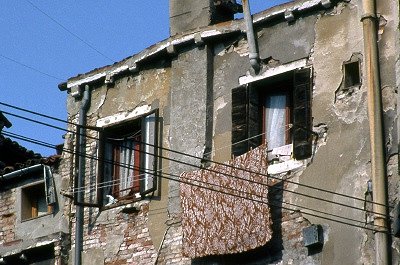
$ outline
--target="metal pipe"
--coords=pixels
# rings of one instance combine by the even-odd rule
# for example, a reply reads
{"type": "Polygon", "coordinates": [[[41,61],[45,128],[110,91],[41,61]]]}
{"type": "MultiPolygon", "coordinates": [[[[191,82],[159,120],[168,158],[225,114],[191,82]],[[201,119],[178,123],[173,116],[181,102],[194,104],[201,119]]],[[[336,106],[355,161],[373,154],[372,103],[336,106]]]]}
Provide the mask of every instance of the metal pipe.
{"type": "Polygon", "coordinates": [[[43,165],[42,164],[38,164],[29,167],[17,170],[0,176],[0,183],[4,182],[5,181],[11,180],[16,178],[25,176],[27,174],[37,171],[43,167],[43,165]]]}
{"type": "Polygon", "coordinates": [[[257,48],[256,42],[253,25],[253,22],[250,10],[249,0],[242,0],[242,4],[243,8],[244,18],[246,25],[246,32],[249,49],[249,54],[250,64],[254,70],[257,75],[260,69],[259,56],[257,48]]]}
{"type": "Polygon", "coordinates": [[[74,265],[82,265],[82,259],[81,255],[83,248],[83,237],[84,215],[84,206],[79,204],[84,201],[84,192],[81,190],[84,185],[85,169],[85,139],[85,131],[84,127],[86,123],[86,119],[87,111],[89,107],[90,97],[90,89],[88,85],[86,85],[81,104],[79,112],[79,136],[78,157],[79,155],[78,164],[78,176],[77,183],[78,181],[77,190],[79,191],[77,194],[76,216],[75,239],[75,260],[74,265]]]}
{"type": "Polygon", "coordinates": [[[371,159],[371,166],[373,193],[374,224],[377,231],[375,234],[375,252],[376,250],[375,265],[384,265],[391,264],[390,251],[390,245],[388,233],[388,206],[387,208],[388,198],[384,144],[382,101],[380,80],[379,63],[379,55],[377,39],[377,18],[375,8],[376,4],[375,0],[363,0],[364,14],[362,18],[364,37],[364,48],[365,64],[367,83],[368,111],[370,131],[371,159]]]}

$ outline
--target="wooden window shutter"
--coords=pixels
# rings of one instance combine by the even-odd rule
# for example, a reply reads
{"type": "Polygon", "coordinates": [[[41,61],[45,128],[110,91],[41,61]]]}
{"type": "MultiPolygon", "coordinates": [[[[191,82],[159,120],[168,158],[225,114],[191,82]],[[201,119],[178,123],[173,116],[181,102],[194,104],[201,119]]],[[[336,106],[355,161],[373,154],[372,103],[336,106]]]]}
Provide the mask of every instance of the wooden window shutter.
{"type": "Polygon", "coordinates": [[[158,109],[156,111],[142,118],[142,142],[143,142],[141,150],[143,150],[141,153],[142,157],[141,162],[141,167],[142,169],[140,181],[141,181],[140,188],[140,194],[143,195],[147,194],[156,190],[157,186],[157,170],[159,150],[157,146],[158,146],[158,134],[159,126],[158,109]]]}
{"type": "Polygon", "coordinates": [[[260,113],[260,108],[259,106],[260,102],[258,92],[253,88],[249,86],[240,86],[232,90],[232,153],[234,156],[238,156],[261,144],[260,127],[261,120],[260,113]]]}
{"type": "Polygon", "coordinates": [[[299,160],[309,158],[312,154],[312,127],[311,104],[311,89],[312,85],[311,78],[311,68],[305,68],[294,71],[294,76],[293,106],[293,155],[295,159],[299,160]]]}
{"type": "Polygon", "coordinates": [[[56,195],[54,181],[53,175],[50,167],[44,165],[43,167],[45,190],[46,197],[46,201],[48,205],[52,205],[56,203],[56,195]]]}
{"type": "Polygon", "coordinates": [[[248,142],[248,150],[255,148],[261,145],[263,138],[261,134],[262,130],[262,126],[261,103],[260,94],[258,90],[252,86],[248,86],[248,136],[247,134],[248,142]]]}

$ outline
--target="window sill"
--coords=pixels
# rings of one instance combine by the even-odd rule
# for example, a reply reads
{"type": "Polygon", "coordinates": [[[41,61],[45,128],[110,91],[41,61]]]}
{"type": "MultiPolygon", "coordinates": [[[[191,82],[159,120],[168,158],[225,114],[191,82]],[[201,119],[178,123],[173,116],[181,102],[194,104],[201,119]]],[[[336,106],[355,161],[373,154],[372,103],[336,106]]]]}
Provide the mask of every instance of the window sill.
{"type": "Polygon", "coordinates": [[[121,199],[121,201],[118,200],[118,201],[108,205],[104,205],[101,209],[103,211],[109,210],[112,209],[119,207],[126,206],[133,204],[139,203],[139,202],[144,200],[140,198],[132,198],[130,199],[121,199]]]}
{"type": "Polygon", "coordinates": [[[292,158],[292,153],[293,145],[291,144],[286,145],[274,148],[268,153],[268,163],[269,163],[267,171],[269,175],[278,175],[284,173],[290,172],[294,172],[305,168],[306,164],[305,160],[296,160],[292,158]]]}
{"type": "Polygon", "coordinates": [[[292,159],[286,161],[274,164],[269,165],[267,171],[269,175],[277,175],[288,172],[294,172],[299,170],[305,167],[305,166],[302,160],[300,161],[292,159]]]}
{"type": "Polygon", "coordinates": [[[21,224],[22,223],[30,221],[38,220],[44,217],[50,216],[54,214],[52,213],[48,213],[35,217],[29,218],[21,220],[21,224]]]}

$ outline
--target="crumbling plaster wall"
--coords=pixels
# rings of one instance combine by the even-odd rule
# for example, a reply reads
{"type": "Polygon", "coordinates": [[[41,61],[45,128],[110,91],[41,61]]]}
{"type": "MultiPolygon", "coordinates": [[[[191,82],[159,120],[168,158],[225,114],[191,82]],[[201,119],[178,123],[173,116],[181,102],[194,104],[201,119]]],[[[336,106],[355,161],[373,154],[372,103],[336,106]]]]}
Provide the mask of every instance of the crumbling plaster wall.
{"type": "MultiPolygon", "coordinates": [[[[99,211],[96,207],[85,207],[84,242],[84,252],[83,257],[88,264],[127,264],[132,262],[136,264],[146,264],[153,263],[156,259],[158,249],[162,241],[166,227],[167,212],[168,181],[159,178],[158,189],[150,200],[143,200],[139,213],[122,213],[124,206],[99,211]],[[112,236],[113,244],[107,244],[112,236]]],[[[87,114],[87,125],[95,127],[100,118],[105,124],[117,121],[122,122],[126,119],[136,119],[150,110],[159,109],[160,121],[160,135],[163,147],[169,147],[168,131],[169,125],[164,123],[169,112],[168,99],[170,84],[170,70],[162,61],[147,70],[145,69],[135,74],[130,74],[116,78],[112,84],[99,84],[91,86],[91,98],[90,107],[87,114]]],[[[94,183],[97,175],[97,159],[89,157],[86,161],[86,193],[85,198],[89,200],[95,198],[95,192],[88,192],[90,185],[94,183]]],[[[87,135],[95,139],[87,138],[86,147],[86,155],[96,157],[98,145],[96,139],[98,135],[94,130],[86,130],[87,135]]],[[[68,96],[68,106],[69,120],[77,122],[81,101],[68,96]]],[[[75,207],[71,207],[71,224],[72,244],[74,247],[75,233],[75,207]]],[[[66,137],[66,146],[74,147],[74,137],[70,132],[66,137]]],[[[68,168],[74,168],[74,159],[66,153],[68,168]]],[[[73,172],[65,172],[65,178],[73,179],[73,172]]],[[[168,161],[164,160],[159,164],[163,167],[168,167],[168,161]]],[[[74,251],[71,251],[70,260],[73,260],[74,251]]],[[[162,156],[166,156],[166,152],[162,150],[162,156]]],[[[72,125],[69,130],[76,131],[72,125]]]]}
{"type": "MultiPolygon", "coordinates": [[[[173,74],[171,78],[171,88],[170,101],[171,105],[170,114],[170,128],[169,137],[171,149],[200,158],[194,158],[171,152],[170,157],[179,161],[194,165],[194,167],[174,162],[170,162],[170,173],[178,176],[184,171],[194,170],[196,166],[201,166],[201,160],[206,149],[206,134],[207,112],[207,95],[209,92],[209,78],[212,78],[212,73],[209,72],[209,68],[207,64],[210,54],[210,50],[206,47],[194,47],[178,55],[178,58],[172,61],[173,74]]],[[[179,187],[179,182],[169,181],[169,213],[172,218],[180,218],[181,208],[180,210],[179,187]]]]}
{"type": "MultiPolygon", "coordinates": [[[[313,123],[316,129],[321,126],[327,129],[327,135],[308,167],[300,174],[288,174],[286,177],[304,184],[363,199],[370,176],[370,164],[369,129],[367,111],[364,66],[361,56],[361,71],[362,85],[354,88],[354,92],[341,98],[336,97],[343,83],[343,64],[355,56],[363,55],[363,31],[360,19],[362,15],[361,1],[353,1],[349,3],[341,3],[323,13],[301,17],[290,23],[285,22],[261,26],[257,29],[260,54],[265,68],[307,58],[313,69],[314,82],[312,107],[313,123]]],[[[231,132],[231,89],[238,86],[238,78],[246,74],[249,67],[246,51],[246,41],[226,42],[223,48],[215,46],[214,107],[213,160],[222,161],[228,160],[231,132]]],[[[381,53],[383,100],[387,149],[390,155],[397,153],[397,130],[396,123],[397,99],[396,76],[394,72],[396,59],[396,52],[398,4],[391,1],[380,8],[383,17],[390,17],[391,22],[381,26],[380,45],[381,53]]],[[[373,235],[365,230],[310,216],[304,215],[310,222],[323,224],[326,234],[323,256],[317,257],[311,264],[350,264],[373,263],[373,235]]],[[[342,206],[284,192],[284,201],[326,212],[345,216],[352,219],[361,220],[357,224],[363,226],[365,218],[363,211],[347,208],[342,206]]],[[[364,209],[363,202],[348,199],[290,184],[288,188],[305,194],[364,209]]],[[[284,249],[283,259],[288,261],[301,254],[292,249],[284,249]]],[[[398,187],[398,178],[390,171],[392,186],[398,187]]],[[[393,200],[398,192],[391,188],[390,196],[393,200]]],[[[296,235],[301,241],[301,234],[296,235]]]]}
{"type": "MultiPolygon", "coordinates": [[[[314,124],[325,123],[328,127],[328,134],[326,144],[319,149],[312,163],[303,173],[300,177],[300,183],[313,186],[317,182],[319,188],[363,199],[367,182],[370,178],[369,147],[369,131],[366,101],[365,75],[362,74],[362,85],[344,99],[337,100],[336,92],[343,82],[342,63],[349,60],[354,53],[363,53],[363,32],[360,20],[362,12],[361,5],[349,4],[340,4],[331,13],[321,17],[317,20],[315,28],[316,38],[311,59],[314,67],[314,77],[313,112],[314,124]]],[[[329,239],[324,246],[322,264],[359,264],[363,262],[372,263],[371,259],[362,261],[362,246],[365,230],[357,228],[307,216],[312,223],[323,223],[330,228],[329,239]]],[[[363,225],[364,217],[363,212],[335,204],[324,202],[303,197],[299,197],[294,200],[300,205],[354,219],[360,221],[359,225],[363,225]]],[[[329,194],[309,190],[303,187],[298,187],[299,192],[325,198],[335,202],[363,209],[363,201],[357,201],[329,194]]],[[[364,68],[361,61],[361,72],[364,68]]]]}
{"type": "Polygon", "coordinates": [[[7,255],[20,253],[26,249],[30,249],[53,243],[55,246],[54,251],[57,264],[66,264],[64,255],[67,251],[69,247],[69,241],[65,235],[69,233],[68,216],[64,213],[65,198],[59,193],[62,188],[61,179],[58,168],[52,167],[55,187],[55,191],[57,195],[57,203],[54,207],[53,212],[54,213],[27,220],[21,220],[21,188],[37,183],[41,183],[44,179],[31,178],[27,177],[19,182],[0,192],[0,257],[7,255]]]}
{"type": "MultiPolygon", "coordinates": [[[[247,41],[242,37],[237,37],[214,46],[214,116],[213,139],[213,160],[221,162],[229,160],[231,156],[232,105],[231,90],[239,85],[239,77],[248,75],[250,66],[249,62],[247,41]]],[[[320,264],[321,255],[308,255],[307,250],[302,244],[302,229],[311,223],[296,211],[284,211],[279,206],[288,207],[280,201],[292,202],[294,198],[293,194],[282,192],[282,188],[287,189],[296,188],[286,183],[281,183],[282,187],[269,189],[271,196],[268,200],[278,207],[272,207],[273,217],[273,238],[266,246],[249,256],[242,256],[224,257],[220,259],[227,262],[238,259],[251,260],[252,264],[320,264]]],[[[261,73],[273,67],[310,57],[315,39],[315,24],[318,19],[314,16],[299,18],[294,22],[289,24],[285,22],[263,25],[257,28],[260,57],[264,66],[261,73]]],[[[195,262],[218,262],[218,257],[209,257],[195,262]]],[[[290,173],[288,177],[294,177],[290,173]]]]}
{"type": "MultiPolygon", "coordinates": [[[[354,92],[338,100],[337,94],[343,82],[343,62],[349,61],[355,54],[363,54],[362,24],[360,20],[362,12],[361,1],[352,1],[348,3],[341,3],[324,13],[296,18],[295,22],[258,25],[257,32],[261,59],[265,69],[306,58],[314,73],[312,112],[315,129],[326,128],[327,132],[310,164],[304,171],[283,176],[296,182],[362,198],[366,189],[366,183],[370,178],[369,141],[364,68],[361,60],[362,85],[356,88],[354,92]]],[[[163,146],[200,157],[204,156],[209,136],[206,132],[210,117],[207,113],[210,97],[213,101],[212,140],[213,160],[224,161],[230,159],[231,131],[231,90],[239,85],[238,78],[248,74],[249,66],[246,40],[241,36],[227,40],[223,43],[213,43],[212,49],[207,46],[186,48],[172,60],[171,69],[162,67],[119,79],[110,88],[103,85],[93,91],[92,107],[89,111],[89,123],[95,124],[96,119],[133,110],[137,107],[148,105],[152,108],[159,107],[165,122],[163,130],[163,146]],[[210,68],[210,54],[214,57],[210,68]]],[[[282,213],[280,226],[282,239],[277,251],[277,260],[269,259],[269,264],[295,264],[371,264],[373,257],[373,234],[362,229],[347,226],[293,211],[282,213]],[[311,223],[323,224],[325,243],[322,254],[308,255],[302,244],[301,229],[311,223]]],[[[139,213],[149,217],[141,229],[150,228],[144,237],[154,239],[161,236],[161,242],[148,248],[151,259],[155,259],[161,264],[172,262],[178,264],[190,264],[190,260],[182,257],[180,249],[181,241],[179,183],[170,180],[166,185],[164,181],[162,193],[165,199],[164,187],[168,189],[168,204],[162,199],[159,209],[167,209],[160,218],[157,213],[152,226],[151,208],[157,203],[150,202],[148,215],[143,211],[139,213]],[[164,225],[155,233],[156,226],[168,219],[166,229],[164,225]],[[158,257],[154,258],[153,253],[159,245],[161,251],[158,257]],[[163,237],[159,231],[165,231],[163,237]]],[[[385,125],[389,154],[397,153],[397,135],[395,123],[397,90],[398,79],[394,76],[396,54],[393,47],[398,47],[393,41],[397,27],[394,6],[393,1],[381,7],[383,17],[387,20],[380,37],[380,45],[383,50],[382,68],[385,72],[382,76],[385,116],[385,125]]],[[[287,202],[360,220],[362,225],[365,217],[361,211],[348,209],[343,206],[323,202],[286,192],[278,196],[287,202]]],[[[287,189],[364,209],[361,201],[348,201],[339,196],[315,191],[293,184],[285,184],[287,189]]],[[[86,238],[91,250],[102,254],[102,260],[111,252],[98,240],[96,234],[86,238]]],[[[193,168],[181,164],[162,161],[166,171],[174,175],[193,168]]],[[[389,162],[392,166],[389,175],[394,184],[390,187],[391,194],[398,192],[398,177],[393,165],[398,165],[395,156],[391,156],[389,162]]],[[[71,120],[76,120],[79,104],[70,97],[68,103],[71,120]]],[[[174,159],[179,159],[197,166],[201,165],[201,159],[185,158],[178,154],[164,153],[174,159]]],[[[88,152],[94,153],[96,145],[88,147],[88,152]]],[[[122,233],[117,242],[123,240],[122,233]]],[[[110,218],[108,225],[115,219],[110,218]]]]}
{"type": "MultiPolygon", "coordinates": [[[[399,27],[400,5],[398,1],[385,1],[377,3],[377,10],[379,15],[379,28],[378,45],[380,53],[380,60],[383,64],[380,70],[381,76],[382,98],[382,102],[384,113],[385,139],[386,148],[388,185],[389,201],[389,205],[392,206],[399,202],[400,190],[398,155],[399,128],[398,119],[398,99],[399,101],[398,91],[400,84],[400,77],[399,73],[400,69],[399,61],[400,56],[399,52],[400,48],[400,32],[399,27]]],[[[398,264],[400,255],[400,239],[392,237],[392,247],[393,251],[392,256],[393,260],[393,264],[398,264]]],[[[390,212],[393,219],[393,207],[390,212]]]]}
{"type": "MultiPolygon", "coordinates": [[[[320,188],[337,192],[339,194],[345,194],[362,199],[367,188],[366,183],[371,179],[370,170],[370,163],[369,128],[366,101],[366,76],[364,64],[361,60],[361,69],[362,85],[344,99],[336,100],[334,91],[343,83],[342,63],[349,60],[353,54],[364,52],[362,23],[359,21],[362,14],[361,1],[355,1],[348,4],[341,4],[329,15],[321,17],[316,24],[316,39],[313,51],[312,60],[314,68],[314,87],[313,110],[314,124],[326,123],[328,127],[328,138],[325,146],[321,147],[311,164],[300,177],[301,183],[311,185],[318,183],[320,188]],[[330,25],[335,25],[334,31],[330,25]]],[[[373,241],[373,234],[365,230],[349,226],[344,226],[334,222],[320,220],[306,215],[313,222],[322,222],[330,227],[331,232],[324,249],[323,265],[328,263],[341,264],[348,263],[355,264],[372,263],[374,258],[372,246],[366,243],[373,241]],[[340,253],[349,253],[341,256],[340,253]]],[[[394,119],[396,111],[388,113],[388,109],[396,109],[395,105],[390,103],[389,98],[396,97],[393,92],[394,71],[382,74],[382,84],[384,99],[384,112],[386,139],[397,138],[394,119]]],[[[330,213],[338,213],[342,216],[360,221],[358,225],[364,225],[365,217],[362,211],[309,199],[299,196],[295,201],[301,205],[305,205],[318,210],[330,209],[330,213]]],[[[315,195],[364,210],[363,202],[334,195],[315,193],[315,195]]],[[[390,54],[395,51],[381,51],[380,65],[382,70],[393,67],[394,60],[386,58],[385,54],[390,54]]],[[[310,192],[299,186],[298,191],[305,193],[310,192]]],[[[396,148],[388,147],[389,152],[395,152],[396,148]]],[[[391,193],[389,197],[394,198],[395,194],[391,193]]],[[[391,34],[396,31],[392,27],[391,34]]]]}
{"type": "MultiPolygon", "coordinates": [[[[208,64],[211,54],[210,48],[206,45],[198,47],[194,46],[188,48],[177,55],[171,62],[171,89],[169,97],[170,107],[170,114],[169,145],[172,150],[191,155],[192,157],[172,152],[169,153],[169,157],[174,160],[184,162],[185,164],[178,162],[170,162],[169,167],[169,172],[172,178],[179,179],[179,175],[184,171],[191,171],[202,165],[202,159],[205,155],[208,144],[211,140],[211,135],[207,135],[207,124],[213,121],[207,109],[210,105],[212,73],[212,65],[208,64]]],[[[167,224],[168,226],[158,259],[158,264],[190,264],[190,259],[182,257],[182,237],[181,220],[180,189],[179,182],[169,180],[168,212],[169,218],[167,224]]]]}

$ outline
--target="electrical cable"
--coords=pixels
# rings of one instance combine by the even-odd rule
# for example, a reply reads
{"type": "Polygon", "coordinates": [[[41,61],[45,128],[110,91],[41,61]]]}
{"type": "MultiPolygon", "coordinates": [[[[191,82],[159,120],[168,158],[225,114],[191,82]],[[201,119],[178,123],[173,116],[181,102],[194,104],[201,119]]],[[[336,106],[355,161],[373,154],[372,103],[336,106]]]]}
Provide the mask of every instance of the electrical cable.
{"type": "Polygon", "coordinates": [[[47,17],[56,24],[70,34],[90,48],[100,55],[107,59],[113,63],[115,63],[115,61],[103,53],[101,52],[92,45],[90,44],[89,43],[67,28],[58,21],[51,16],[49,15],[37,6],[30,1],[28,0],[24,0],[41,13],[47,17]]]}
{"type": "Polygon", "coordinates": [[[65,81],[62,78],[58,77],[55,76],[42,71],[38,69],[23,63],[2,54],[0,54],[0,58],[1,56],[2,58],[12,62],[16,64],[31,70],[46,76],[59,81],[65,81]]]}
{"type": "MultiPolygon", "coordinates": [[[[275,179],[307,188],[315,190],[321,192],[329,193],[333,195],[339,196],[364,202],[364,199],[359,198],[323,189],[309,185],[295,182],[287,179],[281,179],[277,177],[273,176],[265,175],[265,177],[275,179]]],[[[140,143],[142,144],[146,144],[153,147],[159,148],[159,149],[175,153],[181,155],[201,160],[205,162],[213,163],[219,165],[227,166],[223,163],[199,157],[160,146],[156,146],[146,143],[140,143]]],[[[48,124],[31,119],[18,115],[3,111],[3,113],[19,118],[23,119],[43,125],[74,134],[76,134],[76,132],[59,127],[48,124]]],[[[0,105],[3,105],[33,114],[37,115],[51,119],[55,118],[54,119],[58,121],[62,121],[69,124],[75,125],[77,124],[72,123],[56,118],[46,115],[41,114],[34,112],[8,104],[1,102],[0,101],[0,105]]],[[[100,140],[96,137],[90,136],[86,134],[85,136],[89,138],[98,141],[100,140]]],[[[366,202],[379,205],[381,204],[370,201],[366,202]]],[[[94,128],[92,127],[87,127],[89,130],[94,128]]],[[[388,206],[389,208],[393,208],[393,206],[388,206]]],[[[234,169],[234,167],[227,165],[234,169]]],[[[247,172],[252,173],[251,170],[247,172]]],[[[197,167],[199,166],[191,165],[197,167]]]]}
{"type": "MultiPolygon", "coordinates": [[[[283,188],[277,188],[283,191],[284,191],[308,198],[317,200],[353,209],[355,210],[364,211],[364,209],[360,208],[347,204],[337,202],[315,196],[310,195],[301,193],[283,188]]],[[[142,153],[154,156],[164,159],[168,161],[182,164],[215,173],[219,173],[218,171],[210,169],[211,168],[202,168],[199,166],[179,160],[167,157],[161,155],[157,155],[147,152],[143,151],[139,151],[142,153]]],[[[246,181],[255,184],[263,185],[264,186],[268,186],[267,184],[255,181],[253,181],[241,178],[241,177],[230,174],[224,174],[226,175],[237,179],[246,181]]],[[[260,175],[259,173],[250,171],[249,170],[235,167],[231,167],[236,170],[241,170],[245,172],[251,173],[255,173],[260,175]]],[[[107,185],[112,184],[112,182],[109,182],[105,183],[97,183],[97,185],[101,185],[105,184],[107,185]]],[[[267,179],[272,177],[264,174],[261,174],[261,175],[266,177],[267,179]]],[[[12,134],[13,137],[19,136],[16,134],[12,134]]],[[[224,166],[230,167],[229,165],[221,164],[224,166]]],[[[120,166],[124,163],[119,163],[120,166]]],[[[278,179],[279,181],[283,181],[284,180],[278,179]]],[[[10,133],[6,131],[5,131],[5,133],[10,133]]],[[[119,185],[118,183],[114,185],[119,185]]]]}
{"type": "MultiPolygon", "coordinates": [[[[303,206],[299,206],[291,203],[285,202],[282,199],[281,203],[311,211],[330,216],[334,216],[333,217],[355,222],[364,223],[364,221],[354,220],[356,219],[349,218],[334,214],[328,213],[314,209],[303,206]]],[[[217,190],[208,188],[200,185],[201,184],[194,184],[187,181],[182,181],[182,177],[181,179],[180,176],[169,173],[164,173],[161,171],[157,171],[162,174],[161,178],[165,178],[174,181],[207,189],[217,192],[221,192],[217,190]],[[166,177],[165,174],[169,175],[169,177],[166,177]]],[[[115,164],[130,169],[138,169],[126,164],[112,162],[115,166],[115,164]]],[[[216,186],[222,188],[227,188],[227,187],[220,186],[215,184],[203,182],[202,181],[194,180],[199,183],[203,183],[203,184],[216,186]]],[[[251,199],[251,198],[240,196],[226,192],[222,192],[223,194],[234,196],[245,199],[251,199]]],[[[283,209],[294,211],[298,209],[293,209],[279,206],[268,203],[267,204],[271,206],[280,207],[283,209]]],[[[228,188],[232,190],[241,193],[246,193],[253,196],[255,194],[249,194],[249,193],[231,188],[228,188]]],[[[100,160],[96,157],[88,155],[84,156],[98,161],[100,160]]],[[[77,153],[67,149],[63,150],[69,153],[75,154],[77,153]]],[[[20,139],[25,141],[29,141],[29,138],[25,137],[21,137],[20,139]]],[[[324,219],[328,219],[325,217],[313,214],[314,216],[323,218],[324,219]]],[[[344,223],[342,221],[336,220],[340,223],[344,223]]],[[[18,137],[15,133],[13,137],[18,137]]],[[[37,144],[41,144],[35,141],[33,142],[37,144]]],[[[154,174],[154,170],[149,173],[154,174]]],[[[261,201],[257,201],[265,203],[267,202],[261,201]]],[[[327,220],[335,220],[330,218],[327,220]]],[[[245,168],[240,170],[245,171],[245,168]]],[[[105,162],[109,162],[111,161],[102,161],[105,162]]],[[[254,196],[261,197],[258,195],[256,195],[254,196]]],[[[96,188],[101,188],[100,186],[96,188]]],[[[307,214],[311,213],[304,213],[307,214]]],[[[362,226],[357,226],[360,227],[362,226]]]]}

